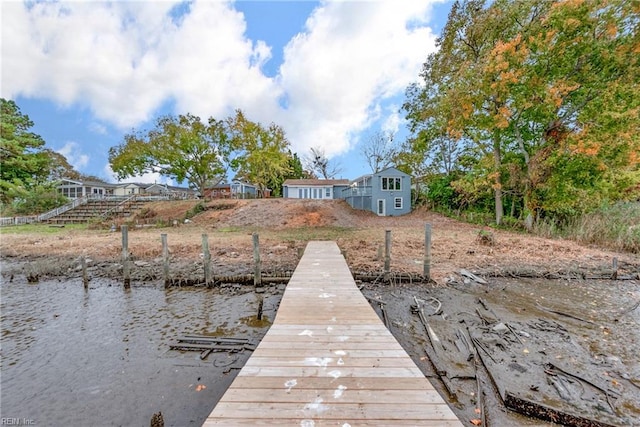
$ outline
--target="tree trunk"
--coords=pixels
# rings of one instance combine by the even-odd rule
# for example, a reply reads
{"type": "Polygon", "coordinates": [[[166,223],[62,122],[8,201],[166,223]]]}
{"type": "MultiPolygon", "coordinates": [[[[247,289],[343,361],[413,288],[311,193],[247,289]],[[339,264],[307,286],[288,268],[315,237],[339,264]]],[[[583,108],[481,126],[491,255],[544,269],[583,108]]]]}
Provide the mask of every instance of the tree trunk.
{"type": "Polygon", "coordinates": [[[494,139],[493,150],[494,164],[495,170],[494,187],[495,211],[496,225],[501,225],[504,212],[502,196],[502,190],[500,170],[501,164],[501,152],[499,142],[494,139]]]}

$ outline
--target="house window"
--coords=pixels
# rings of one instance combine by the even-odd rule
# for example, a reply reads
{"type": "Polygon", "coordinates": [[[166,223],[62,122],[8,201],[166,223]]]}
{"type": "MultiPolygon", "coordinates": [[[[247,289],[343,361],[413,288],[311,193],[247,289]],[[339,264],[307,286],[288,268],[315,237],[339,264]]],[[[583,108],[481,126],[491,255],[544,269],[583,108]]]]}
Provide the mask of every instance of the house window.
{"type": "Polygon", "coordinates": [[[329,187],[327,187],[325,191],[325,196],[328,198],[332,197],[331,196],[331,188],[329,187]]]}
{"type": "Polygon", "coordinates": [[[382,177],[382,190],[392,191],[395,190],[401,190],[401,178],[399,177],[382,177]]]}
{"type": "Polygon", "coordinates": [[[303,189],[299,188],[298,191],[298,198],[301,198],[299,199],[303,198],[303,189]]]}
{"type": "Polygon", "coordinates": [[[401,197],[396,197],[394,200],[394,205],[395,209],[402,209],[403,207],[403,198],[401,197]]]}

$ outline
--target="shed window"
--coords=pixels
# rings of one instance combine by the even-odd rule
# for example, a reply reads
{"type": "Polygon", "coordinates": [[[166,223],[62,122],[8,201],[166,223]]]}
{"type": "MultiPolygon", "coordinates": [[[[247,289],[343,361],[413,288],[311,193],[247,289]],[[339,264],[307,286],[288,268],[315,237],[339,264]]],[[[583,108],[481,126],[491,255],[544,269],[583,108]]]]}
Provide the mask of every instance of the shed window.
{"type": "Polygon", "coordinates": [[[401,197],[396,197],[394,200],[394,205],[395,209],[402,209],[403,207],[403,198],[401,197]]]}
{"type": "Polygon", "coordinates": [[[382,190],[392,191],[395,190],[401,190],[401,178],[399,177],[382,177],[382,190]]]}

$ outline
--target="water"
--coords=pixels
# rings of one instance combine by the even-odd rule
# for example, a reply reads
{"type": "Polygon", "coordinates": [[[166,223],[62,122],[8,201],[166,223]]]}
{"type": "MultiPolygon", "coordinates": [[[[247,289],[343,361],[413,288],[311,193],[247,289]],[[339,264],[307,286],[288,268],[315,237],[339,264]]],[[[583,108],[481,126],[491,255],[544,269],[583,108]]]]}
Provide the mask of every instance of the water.
{"type": "MultiPolygon", "coordinates": [[[[91,282],[89,291],[85,291],[80,281],[48,281],[32,284],[19,280],[1,283],[1,417],[26,419],[38,425],[67,426],[115,426],[148,425],[152,414],[162,410],[166,426],[200,425],[251,354],[247,351],[235,354],[213,353],[205,360],[200,360],[200,352],[181,352],[169,350],[169,344],[182,334],[215,334],[230,337],[246,337],[257,343],[268,329],[268,325],[249,321],[257,312],[258,300],[250,287],[225,289],[183,288],[164,289],[158,286],[133,287],[127,291],[117,282],[105,280],[91,282]]],[[[281,296],[279,291],[265,294],[264,314],[272,320],[281,296]]]]}

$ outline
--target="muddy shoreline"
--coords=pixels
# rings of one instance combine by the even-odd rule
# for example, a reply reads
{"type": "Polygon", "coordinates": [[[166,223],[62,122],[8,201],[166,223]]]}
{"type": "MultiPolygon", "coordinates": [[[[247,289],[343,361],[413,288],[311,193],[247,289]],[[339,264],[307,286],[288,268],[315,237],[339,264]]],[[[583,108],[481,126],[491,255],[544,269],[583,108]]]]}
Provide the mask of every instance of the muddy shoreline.
{"type": "MultiPolygon", "coordinates": [[[[504,406],[505,390],[558,407],[564,413],[578,413],[604,425],[636,426],[640,413],[640,310],[632,307],[640,300],[640,283],[622,265],[621,276],[627,280],[597,280],[584,277],[608,277],[607,269],[548,271],[537,269],[490,268],[472,270],[487,283],[479,283],[455,271],[447,275],[444,283],[360,283],[363,292],[380,316],[388,319],[390,330],[450,404],[465,425],[473,425],[483,412],[485,425],[542,425],[554,419],[552,414],[546,421],[520,415],[504,406]],[[469,337],[483,343],[482,355],[488,368],[472,364],[442,376],[442,367],[434,366],[429,356],[457,360],[455,340],[461,328],[470,331],[469,337]],[[570,377],[567,384],[553,385],[554,381],[567,375],[549,375],[548,363],[581,373],[589,371],[589,381],[609,391],[604,396],[592,387],[570,377]],[[438,301],[441,305],[439,312],[431,312],[429,304],[422,307],[426,318],[445,344],[446,349],[433,350],[427,330],[415,310],[416,301],[438,301]],[[523,271],[532,278],[509,277],[523,271]],[[508,329],[493,329],[497,324],[508,325],[508,329]]],[[[16,373],[7,354],[21,335],[6,327],[16,315],[5,308],[22,305],[45,287],[58,288],[73,295],[103,293],[122,294],[124,298],[146,298],[135,294],[150,292],[156,296],[196,295],[195,300],[208,299],[212,304],[194,315],[191,302],[168,303],[167,311],[182,311],[178,320],[166,320],[164,325],[176,335],[195,328],[174,326],[195,321],[196,333],[225,334],[259,341],[269,327],[255,327],[245,321],[257,313],[257,295],[253,286],[230,284],[218,285],[211,289],[199,286],[163,288],[161,259],[135,260],[129,297],[122,288],[122,264],[114,260],[88,260],[89,290],[82,290],[82,272],[78,258],[59,256],[2,257],[3,390],[22,391],[14,389],[29,369],[16,373]],[[26,301],[14,302],[5,298],[18,288],[26,301]],[[28,284],[30,274],[38,283],[28,284]],[[223,303],[226,310],[215,310],[223,303]]],[[[169,338],[162,334],[142,359],[122,356],[120,371],[127,372],[142,362],[159,367],[153,372],[141,371],[136,381],[149,382],[149,390],[132,392],[148,409],[139,420],[161,410],[167,425],[199,425],[222,395],[250,354],[216,354],[209,360],[196,360],[197,354],[168,350],[169,338]],[[169,382],[176,383],[175,375],[183,368],[194,371],[195,379],[209,378],[206,382],[192,380],[176,390],[171,404],[155,395],[169,382]],[[207,387],[196,392],[198,385],[207,387]]],[[[171,266],[171,277],[188,279],[195,284],[202,276],[202,261],[175,260],[171,266]]],[[[267,285],[259,294],[268,301],[267,318],[273,318],[285,285],[267,285]]],[[[213,266],[219,274],[240,275],[253,273],[251,264],[226,262],[213,266]]],[[[2,417],[23,416],[29,409],[23,405],[3,398],[2,417]]],[[[263,269],[265,275],[286,275],[295,269],[297,258],[263,269]]],[[[41,317],[43,325],[62,322],[43,301],[41,317]]],[[[101,412],[105,425],[131,424],[124,418],[101,412]]],[[[141,320],[142,334],[154,334],[157,324],[149,325],[141,320]]],[[[81,425],[74,418],[53,410],[68,425],[81,425]]],[[[49,381],[57,381],[55,372],[49,372],[49,381]]],[[[89,311],[77,316],[92,316],[89,311]]]]}

